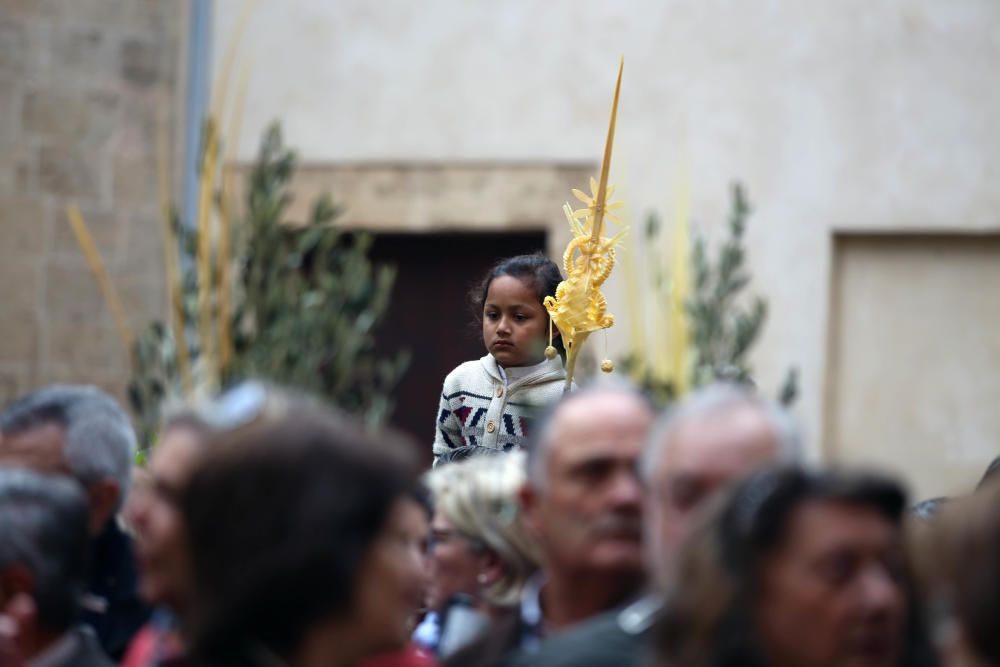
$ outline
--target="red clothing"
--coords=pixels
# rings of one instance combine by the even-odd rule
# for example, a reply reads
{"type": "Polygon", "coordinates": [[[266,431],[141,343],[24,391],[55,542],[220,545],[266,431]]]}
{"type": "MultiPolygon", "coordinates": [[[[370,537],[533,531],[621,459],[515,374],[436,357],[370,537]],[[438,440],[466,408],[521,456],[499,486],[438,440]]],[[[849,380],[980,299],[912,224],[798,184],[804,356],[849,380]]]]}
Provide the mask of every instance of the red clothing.
{"type": "Polygon", "coordinates": [[[169,629],[165,630],[154,623],[148,623],[141,628],[130,643],[121,663],[121,667],[180,667],[189,664],[187,656],[180,638],[175,631],[169,629]]]}
{"type": "Polygon", "coordinates": [[[152,662],[153,655],[157,641],[157,631],[151,626],[147,624],[141,628],[132,640],[122,660],[121,667],[145,667],[152,662]]]}
{"type": "Polygon", "coordinates": [[[412,644],[399,651],[391,653],[379,655],[361,662],[357,667],[437,667],[437,662],[433,657],[418,647],[412,644]]]}

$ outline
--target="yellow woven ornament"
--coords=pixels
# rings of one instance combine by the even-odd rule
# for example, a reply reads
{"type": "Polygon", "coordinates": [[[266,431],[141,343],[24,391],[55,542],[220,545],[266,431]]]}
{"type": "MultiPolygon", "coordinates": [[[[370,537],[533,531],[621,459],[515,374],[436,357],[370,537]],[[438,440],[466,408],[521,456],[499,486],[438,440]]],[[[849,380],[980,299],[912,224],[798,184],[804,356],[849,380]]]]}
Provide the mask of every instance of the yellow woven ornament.
{"type": "Polygon", "coordinates": [[[563,266],[566,277],[558,286],[555,297],[546,297],[544,303],[551,320],[559,330],[566,349],[566,391],[571,387],[577,357],[581,347],[589,335],[595,331],[611,328],[615,318],[607,312],[607,302],[600,289],[609,276],[615,263],[615,246],[624,234],[625,229],[609,239],[602,235],[604,218],[617,222],[617,218],[611,211],[621,208],[622,202],[608,203],[608,199],[613,195],[614,187],[608,185],[608,181],[623,65],[623,58],[620,64],[599,181],[590,180],[590,195],[574,188],[573,193],[586,207],[574,211],[565,203],[563,210],[574,236],[563,254],[563,266]]]}

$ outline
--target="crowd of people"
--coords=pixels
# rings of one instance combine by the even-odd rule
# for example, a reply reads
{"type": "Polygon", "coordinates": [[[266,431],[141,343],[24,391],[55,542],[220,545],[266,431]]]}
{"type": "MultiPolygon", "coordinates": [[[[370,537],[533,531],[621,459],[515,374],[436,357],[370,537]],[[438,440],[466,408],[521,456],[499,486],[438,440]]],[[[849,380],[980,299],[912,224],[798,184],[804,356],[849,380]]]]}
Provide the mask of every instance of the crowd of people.
{"type": "Polygon", "coordinates": [[[0,667],[432,667],[737,667],[1000,667],[1000,477],[996,463],[965,497],[912,502],[900,481],[877,473],[807,466],[799,433],[791,416],[747,386],[719,383],[703,387],[661,411],[629,383],[607,379],[580,386],[566,379],[562,348],[544,306],[559,284],[559,269],[542,255],[511,257],[492,268],[472,295],[487,355],[459,366],[446,378],[436,421],[433,468],[420,471],[412,444],[389,430],[372,430],[316,398],[250,381],[210,400],[168,411],[147,465],[135,467],[136,438],[128,415],[112,397],[93,386],[52,385],[15,400],[0,411],[0,667]]]}
{"type": "Polygon", "coordinates": [[[90,386],[51,386],[16,400],[0,412],[0,664],[11,667],[218,666],[575,665],[691,666],[754,665],[777,667],[1000,664],[996,621],[1000,596],[1000,485],[989,480],[931,511],[917,509],[898,480],[872,472],[816,468],[803,463],[801,440],[789,415],[747,388],[719,383],[699,390],[663,414],[626,383],[594,383],[555,401],[521,451],[472,451],[421,472],[398,435],[371,431],[313,398],[253,383],[169,415],[147,467],[133,471],[135,439],[128,417],[112,397],[90,386]]]}

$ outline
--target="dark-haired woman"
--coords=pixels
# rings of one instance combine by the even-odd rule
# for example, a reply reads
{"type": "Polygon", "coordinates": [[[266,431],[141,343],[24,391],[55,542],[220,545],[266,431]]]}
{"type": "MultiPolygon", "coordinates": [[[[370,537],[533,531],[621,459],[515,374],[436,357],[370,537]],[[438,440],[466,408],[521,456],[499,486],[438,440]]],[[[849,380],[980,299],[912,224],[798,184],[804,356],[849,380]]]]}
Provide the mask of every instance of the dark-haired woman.
{"type": "Polygon", "coordinates": [[[180,498],[191,553],[192,597],[186,633],[199,663],[221,667],[271,667],[353,666],[363,659],[402,646],[408,639],[414,611],[422,604],[425,590],[424,559],[418,541],[412,538],[413,514],[425,511],[412,501],[417,483],[413,470],[343,417],[291,400],[268,416],[216,437],[180,498]]]}
{"type": "Polygon", "coordinates": [[[152,618],[133,639],[122,662],[122,667],[155,667],[186,664],[186,649],[179,630],[180,620],[187,611],[190,597],[189,556],[184,537],[183,517],[177,503],[177,495],[195,469],[208,437],[208,426],[192,409],[168,416],[160,433],[160,437],[147,468],[148,481],[145,486],[132,489],[124,514],[135,532],[136,561],[139,567],[139,590],[144,600],[155,607],[152,618]]]}

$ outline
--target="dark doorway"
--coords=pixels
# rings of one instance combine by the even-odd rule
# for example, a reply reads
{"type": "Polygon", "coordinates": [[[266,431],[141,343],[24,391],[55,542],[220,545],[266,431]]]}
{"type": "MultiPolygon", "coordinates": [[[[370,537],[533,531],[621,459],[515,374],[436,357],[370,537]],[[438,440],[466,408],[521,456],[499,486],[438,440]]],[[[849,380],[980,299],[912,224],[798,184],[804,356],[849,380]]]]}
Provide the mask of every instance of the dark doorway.
{"type": "Polygon", "coordinates": [[[486,355],[479,329],[475,327],[467,296],[471,288],[495,262],[506,257],[546,250],[546,235],[543,230],[497,233],[455,233],[377,234],[370,254],[374,261],[394,264],[398,271],[387,318],[377,333],[377,345],[384,354],[407,348],[411,354],[411,362],[395,393],[395,408],[391,420],[393,425],[413,436],[419,444],[421,459],[430,464],[434,424],[444,376],[462,362],[486,355]]]}

